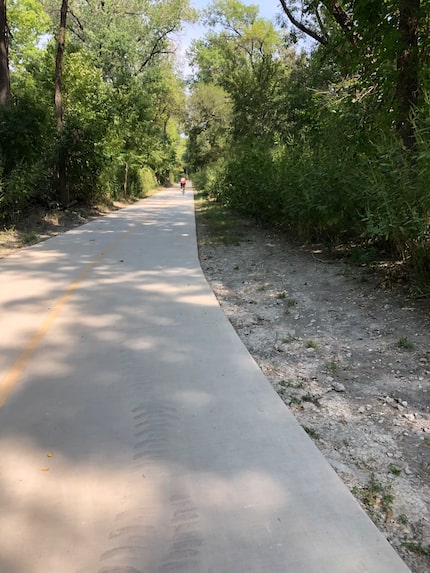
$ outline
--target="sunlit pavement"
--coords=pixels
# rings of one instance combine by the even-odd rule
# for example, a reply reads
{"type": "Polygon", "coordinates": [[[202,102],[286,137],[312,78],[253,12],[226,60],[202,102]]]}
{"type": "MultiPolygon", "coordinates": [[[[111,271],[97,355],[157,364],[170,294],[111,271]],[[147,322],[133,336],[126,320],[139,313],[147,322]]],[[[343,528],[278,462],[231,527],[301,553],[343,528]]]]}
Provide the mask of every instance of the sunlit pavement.
{"type": "Polygon", "coordinates": [[[405,573],[409,570],[370,521],[262,375],[223,314],[201,272],[197,254],[192,193],[174,188],[0,261],[0,403],[0,573],[405,573]]]}

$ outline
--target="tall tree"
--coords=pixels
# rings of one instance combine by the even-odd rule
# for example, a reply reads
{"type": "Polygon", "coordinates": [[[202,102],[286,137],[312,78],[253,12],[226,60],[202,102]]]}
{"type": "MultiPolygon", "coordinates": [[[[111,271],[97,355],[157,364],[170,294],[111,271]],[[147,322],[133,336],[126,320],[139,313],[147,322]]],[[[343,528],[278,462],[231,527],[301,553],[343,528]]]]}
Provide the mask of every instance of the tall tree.
{"type": "Polygon", "coordinates": [[[28,69],[36,62],[40,63],[46,42],[42,42],[44,38],[47,39],[52,31],[50,24],[50,20],[40,0],[8,0],[8,21],[10,32],[10,43],[9,50],[10,66],[13,71],[13,76],[18,72],[18,68],[24,67],[28,69]]]}
{"type": "Polygon", "coordinates": [[[67,183],[66,164],[66,151],[62,139],[64,127],[63,116],[63,102],[62,89],[63,67],[66,33],[66,29],[68,6],[68,0],[62,0],[60,15],[60,21],[57,48],[55,74],[55,98],[56,121],[59,142],[58,147],[58,163],[57,167],[58,179],[58,186],[59,196],[61,203],[64,207],[68,206],[70,199],[67,183]]]}
{"type": "Polygon", "coordinates": [[[186,127],[188,136],[187,149],[187,163],[191,171],[195,172],[217,161],[225,151],[231,124],[231,102],[227,94],[222,87],[209,83],[199,83],[194,86],[187,103],[187,110],[186,127]]]}
{"type": "Polygon", "coordinates": [[[282,63],[284,54],[280,35],[271,22],[258,17],[258,7],[243,5],[239,0],[215,0],[205,11],[205,22],[212,29],[204,38],[193,43],[190,51],[194,65],[198,68],[197,81],[219,85],[228,93],[233,106],[233,137],[240,138],[247,135],[251,137],[263,135],[270,137],[274,134],[274,122],[278,117],[273,105],[278,86],[284,79],[286,72],[285,67],[282,63]]]}
{"type": "MultiPolygon", "coordinates": [[[[384,99],[393,106],[396,117],[396,127],[405,147],[413,150],[416,144],[413,122],[413,114],[419,99],[419,43],[421,23],[423,18],[421,8],[424,0],[345,0],[301,0],[301,11],[306,19],[301,19],[296,15],[293,4],[285,0],[280,0],[282,10],[293,25],[324,46],[333,47],[341,34],[355,56],[355,61],[375,79],[375,69],[378,69],[380,84],[385,81],[387,73],[394,77],[395,89],[392,96],[386,91],[392,88],[386,83],[384,99]]],[[[357,70],[350,69],[351,74],[357,70]]]]}
{"type": "Polygon", "coordinates": [[[6,0],[0,0],[0,107],[8,107],[11,102],[10,76],[9,65],[9,31],[7,17],[7,11],[6,0]]]}
{"type": "Polygon", "coordinates": [[[413,150],[416,144],[414,128],[412,120],[412,114],[418,103],[419,91],[419,54],[418,41],[420,30],[420,0],[399,0],[399,43],[396,55],[396,62],[398,75],[396,89],[397,115],[397,128],[406,147],[413,150]]]}

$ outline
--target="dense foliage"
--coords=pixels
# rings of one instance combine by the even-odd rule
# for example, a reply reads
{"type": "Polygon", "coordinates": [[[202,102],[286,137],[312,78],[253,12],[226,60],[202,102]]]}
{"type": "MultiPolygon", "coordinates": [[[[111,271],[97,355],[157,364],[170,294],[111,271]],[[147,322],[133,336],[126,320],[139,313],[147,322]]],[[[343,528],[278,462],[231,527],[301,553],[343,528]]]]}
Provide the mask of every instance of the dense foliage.
{"type": "Polygon", "coordinates": [[[62,0],[10,0],[7,4],[7,23],[2,36],[6,43],[8,62],[1,62],[9,77],[0,74],[5,96],[0,104],[0,218],[9,219],[24,212],[33,204],[50,205],[64,202],[58,190],[58,163],[60,157],[64,162],[68,202],[90,203],[101,198],[113,198],[125,195],[138,195],[147,188],[168,181],[175,169],[180,168],[180,122],[185,98],[183,82],[175,74],[174,47],[170,38],[171,33],[180,30],[185,19],[191,16],[187,0],[62,0]],[[60,8],[65,8],[66,31],[62,59],[58,60],[60,8]]]}
{"type": "Polygon", "coordinates": [[[192,99],[205,89],[223,89],[223,99],[230,102],[231,112],[217,122],[217,132],[208,124],[203,124],[193,104],[189,110],[189,163],[196,171],[195,182],[224,203],[263,222],[291,231],[304,238],[324,237],[334,241],[357,240],[381,244],[405,258],[420,252],[420,266],[429,268],[430,257],[426,248],[430,207],[430,130],[428,32],[430,21],[430,3],[426,0],[386,0],[281,2],[278,26],[259,18],[257,8],[243,5],[239,0],[215,0],[205,13],[204,18],[210,30],[203,39],[194,42],[190,53],[194,68],[192,99]],[[196,150],[196,130],[200,142],[205,140],[206,150],[204,157],[196,150]],[[299,39],[306,50],[300,54],[296,47],[299,39]]]}

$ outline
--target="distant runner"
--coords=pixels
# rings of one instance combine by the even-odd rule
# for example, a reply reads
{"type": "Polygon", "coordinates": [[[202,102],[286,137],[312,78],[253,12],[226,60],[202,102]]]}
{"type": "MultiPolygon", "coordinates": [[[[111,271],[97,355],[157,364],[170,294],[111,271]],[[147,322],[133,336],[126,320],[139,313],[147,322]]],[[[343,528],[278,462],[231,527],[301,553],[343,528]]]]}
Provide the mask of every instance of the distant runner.
{"type": "Polygon", "coordinates": [[[183,176],[180,181],[180,185],[183,195],[185,191],[186,180],[187,179],[183,176]]]}

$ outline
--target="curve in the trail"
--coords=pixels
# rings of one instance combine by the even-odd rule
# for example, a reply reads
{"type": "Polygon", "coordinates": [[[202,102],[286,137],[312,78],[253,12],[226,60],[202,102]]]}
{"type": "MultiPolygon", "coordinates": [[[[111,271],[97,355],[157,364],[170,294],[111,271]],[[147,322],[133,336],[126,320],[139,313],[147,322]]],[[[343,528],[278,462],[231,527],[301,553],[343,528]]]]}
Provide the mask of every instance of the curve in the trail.
{"type": "Polygon", "coordinates": [[[169,189],[136,204],[0,261],[0,371],[5,381],[0,412],[0,572],[11,573],[405,573],[409,570],[375,527],[268,382],[225,317],[203,275],[198,258],[192,192],[169,189]]]}

